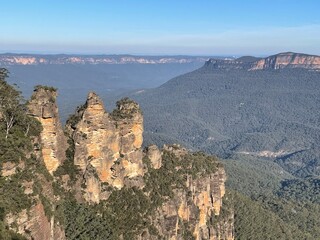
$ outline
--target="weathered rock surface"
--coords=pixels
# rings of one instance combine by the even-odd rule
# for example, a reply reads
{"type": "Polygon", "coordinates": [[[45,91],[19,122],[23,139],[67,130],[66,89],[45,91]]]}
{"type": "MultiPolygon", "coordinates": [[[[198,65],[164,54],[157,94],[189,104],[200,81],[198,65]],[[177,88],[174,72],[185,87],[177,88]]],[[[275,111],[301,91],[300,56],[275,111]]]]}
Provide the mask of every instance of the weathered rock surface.
{"type": "Polygon", "coordinates": [[[150,145],[152,146],[148,146],[146,150],[146,155],[150,160],[153,168],[155,169],[159,169],[161,167],[162,163],[162,157],[161,153],[159,149],[156,145],[150,145]]]}
{"type": "Polygon", "coordinates": [[[81,170],[84,174],[86,188],[85,199],[90,202],[99,203],[101,191],[100,183],[106,183],[120,190],[124,185],[125,178],[131,179],[136,177],[143,176],[142,151],[141,147],[143,139],[142,135],[143,131],[143,120],[139,105],[132,101],[126,100],[119,102],[117,108],[111,115],[106,111],[100,98],[94,93],[90,93],[86,102],[67,123],[67,131],[74,144],[74,162],[81,170]],[[85,173],[90,169],[90,174],[85,173]]]}
{"type": "Polygon", "coordinates": [[[39,202],[28,210],[24,210],[15,216],[11,214],[6,217],[6,221],[8,225],[14,224],[18,229],[12,228],[24,236],[28,239],[33,240],[42,240],[46,239],[51,240],[62,240],[66,239],[65,234],[61,226],[52,224],[51,219],[50,222],[45,214],[43,203],[39,202]]]}
{"type": "Polygon", "coordinates": [[[57,92],[53,89],[48,88],[44,87],[40,87],[35,89],[35,90],[28,105],[29,110],[29,114],[35,117],[42,124],[43,130],[41,133],[41,144],[42,154],[47,170],[52,174],[59,166],[63,162],[65,158],[65,153],[67,145],[66,139],[63,132],[59,117],[58,108],[56,102],[57,92]]]}
{"type": "MultiPolygon", "coordinates": [[[[66,138],[63,134],[58,114],[55,91],[43,87],[36,90],[29,104],[29,112],[41,122],[43,129],[40,138],[41,147],[34,150],[37,159],[43,158],[46,168],[53,176],[48,178],[42,173],[35,175],[33,180],[21,182],[25,192],[33,201],[32,207],[17,214],[10,214],[6,216],[7,225],[12,225],[12,229],[31,239],[66,239],[64,231],[55,214],[56,208],[61,202],[60,187],[66,191],[72,191],[77,201],[83,203],[96,204],[108,199],[114,191],[125,190],[133,187],[139,190],[142,195],[149,198],[151,193],[156,197],[155,205],[144,220],[150,222],[156,233],[149,232],[150,228],[138,232],[138,239],[188,239],[193,238],[198,240],[207,239],[234,239],[233,220],[232,208],[227,215],[221,216],[225,191],[224,185],[226,177],[223,167],[214,159],[202,166],[196,163],[198,155],[193,155],[186,149],[178,145],[165,145],[161,150],[153,144],[142,151],[143,135],[143,117],[138,104],[128,99],[123,99],[117,102],[117,108],[111,113],[107,112],[101,99],[94,93],[89,93],[86,103],[77,109],[76,113],[69,118],[65,129],[66,138]],[[79,168],[73,181],[69,175],[60,169],[72,169],[70,165],[63,165],[67,163],[79,168]],[[153,191],[153,185],[170,190],[159,195],[153,191]],[[34,191],[37,183],[41,185],[41,192],[34,191]],[[149,179],[154,175],[159,183],[149,179]],[[165,186],[167,176],[172,179],[165,186]],[[62,186],[54,186],[52,181],[62,186]],[[197,170],[192,170],[195,163],[197,170]],[[68,147],[68,154],[64,153],[68,147]],[[64,174],[57,175],[60,171],[64,174]]],[[[8,176],[15,174],[15,165],[5,165],[8,176]]],[[[203,161],[208,160],[204,155],[199,155],[203,161]]]]}
{"type": "Polygon", "coordinates": [[[316,69],[320,69],[320,56],[311,55],[294,53],[290,52],[286,52],[288,53],[282,53],[265,58],[258,61],[254,63],[250,70],[272,69],[291,68],[297,68],[316,69]]]}
{"type": "Polygon", "coordinates": [[[236,59],[229,59],[225,60],[219,59],[209,59],[205,64],[204,68],[215,69],[224,69],[228,70],[235,69],[240,69],[253,71],[254,70],[270,70],[288,68],[300,68],[312,70],[320,70],[320,56],[303,54],[296,53],[290,52],[284,52],[286,53],[281,53],[264,58],[260,59],[252,57],[246,56],[248,57],[243,57],[236,59]]]}
{"type": "MultiPolygon", "coordinates": [[[[229,215],[219,219],[219,215],[221,211],[223,198],[225,194],[225,184],[226,176],[224,168],[220,167],[212,174],[199,178],[193,179],[191,175],[186,175],[185,189],[175,189],[173,198],[167,201],[159,208],[153,218],[152,223],[161,235],[167,239],[187,239],[186,230],[189,231],[190,237],[193,236],[196,240],[207,239],[234,239],[233,232],[233,221],[229,222],[228,220],[233,219],[233,214],[231,211],[229,215]]],[[[187,154],[186,150],[177,145],[165,146],[164,151],[171,151],[178,157],[183,159],[183,155],[187,154]]],[[[149,234],[145,239],[150,238],[149,234]]]]}

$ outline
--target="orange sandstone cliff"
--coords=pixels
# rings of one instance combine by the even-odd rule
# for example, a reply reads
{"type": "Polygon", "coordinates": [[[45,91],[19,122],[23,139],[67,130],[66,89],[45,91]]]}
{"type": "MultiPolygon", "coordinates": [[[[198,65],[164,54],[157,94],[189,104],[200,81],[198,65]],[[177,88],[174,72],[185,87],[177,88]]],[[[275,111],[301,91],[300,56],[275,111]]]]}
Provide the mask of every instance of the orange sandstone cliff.
{"type": "MultiPolygon", "coordinates": [[[[206,239],[234,239],[233,220],[233,208],[224,209],[226,175],[222,166],[216,158],[196,153],[191,153],[178,145],[165,146],[160,150],[155,144],[143,149],[143,118],[141,110],[138,104],[131,100],[126,98],[117,102],[117,108],[109,114],[99,96],[94,93],[89,93],[86,102],[76,110],[75,114],[70,117],[64,129],[60,123],[58,109],[56,102],[57,93],[55,89],[44,87],[37,87],[28,105],[29,114],[39,120],[42,126],[42,131],[39,137],[34,140],[36,146],[33,151],[36,166],[42,172],[34,173],[34,177],[22,183],[25,194],[33,200],[31,207],[18,213],[11,213],[6,216],[6,222],[12,230],[21,234],[28,239],[40,240],[45,239],[66,239],[64,224],[61,217],[60,205],[69,194],[73,194],[77,202],[91,206],[106,203],[113,192],[123,189],[139,189],[152,203],[144,221],[148,222],[152,227],[153,231],[147,228],[138,231],[135,235],[137,239],[195,239],[199,240],[206,239]]],[[[8,164],[8,169],[3,175],[10,177],[14,173],[8,164]]],[[[25,169],[28,164],[22,164],[25,169]]]]}

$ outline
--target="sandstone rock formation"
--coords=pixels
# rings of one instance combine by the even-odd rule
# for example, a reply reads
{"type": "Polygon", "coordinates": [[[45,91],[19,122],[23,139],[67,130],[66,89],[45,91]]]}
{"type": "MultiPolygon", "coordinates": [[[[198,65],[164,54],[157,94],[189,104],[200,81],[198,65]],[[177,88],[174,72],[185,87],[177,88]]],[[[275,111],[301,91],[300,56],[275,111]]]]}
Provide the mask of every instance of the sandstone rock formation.
{"type": "MultiPolygon", "coordinates": [[[[68,199],[63,199],[72,194],[74,202],[90,207],[95,204],[99,204],[100,209],[109,205],[108,201],[114,192],[125,192],[129,189],[133,189],[133,199],[137,200],[137,214],[141,214],[140,209],[145,209],[143,213],[146,228],[135,233],[138,239],[212,239],[234,239],[233,232],[233,212],[231,208],[227,213],[221,216],[225,191],[224,185],[226,178],[222,165],[213,157],[209,157],[201,153],[195,155],[179,145],[165,145],[161,150],[153,144],[142,151],[143,135],[143,118],[139,105],[133,101],[126,98],[117,102],[117,108],[111,113],[107,112],[101,99],[94,93],[89,93],[85,104],[77,109],[75,114],[70,117],[67,122],[64,135],[60,124],[56,99],[57,94],[55,90],[47,87],[37,87],[28,106],[30,114],[41,122],[43,129],[38,139],[33,139],[34,143],[41,143],[33,149],[34,162],[21,164],[20,168],[34,172],[33,178],[27,177],[21,183],[25,195],[33,201],[30,207],[19,212],[7,214],[5,219],[10,228],[29,239],[41,240],[46,239],[66,239],[66,234],[61,217],[61,209],[68,199]],[[41,164],[47,169],[41,169],[41,164]]],[[[6,178],[15,175],[17,166],[9,163],[4,166],[6,178]]],[[[126,199],[117,199],[110,208],[118,206],[118,201],[130,205],[125,195],[121,195],[126,199]]]]}
{"type": "Polygon", "coordinates": [[[210,59],[205,63],[204,67],[212,69],[223,69],[227,70],[236,69],[251,70],[249,71],[257,70],[261,70],[291,68],[299,68],[313,70],[320,70],[320,56],[303,54],[288,52],[284,52],[286,53],[281,53],[264,58],[260,58],[262,59],[246,56],[248,57],[243,57],[236,59],[229,59],[225,60],[219,59],[210,59]]]}
{"type": "Polygon", "coordinates": [[[74,116],[69,119],[66,127],[68,134],[74,145],[74,161],[75,165],[79,166],[85,177],[86,190],[85,199],[91,202],[99,203],[101,191],[100,183],[106,183],[120,190],[124,185],[125,178],[131,179],[136,177],[143,176],[142,153],[141,147],[143,139],[142,135],[143,131],[143,120],[139,105],[132,101],[127,99],[118,102],[116,110],[111,115],[106,111],[100,98],[94,93],[89,93],[86,103],[82,107],[78,109],[74,116]]]}
{"type": "Polygon", "coordinates": [[[41,133],[41,146],[43,158],[47,169],[51,174],[55,171],[64,160],[65,158],[65,152],[67,144],[62,128],[59,117],[58,108],[56,102],[57,93],[55,89],[46,87],[39,87],[35,89],[35,90],[28,105],[30,115],[35,117],[42,124],[43,130],[41,133]]]}
{"type": "Polygon", "coordinates": [[[156,145],[151,145],[146,148],[146,155],[150,160],[153,168],[155,169],[159,169],[161,167],[162,163],[162,158],[161,153],[159,149],[156,145]]]}
{"type": "Polygon", "coordinates": [[[282,53],[265,58],[258,61],[254,63],[250,70],[272,69],[291,68],[297,68],[316,69],[320,69],[320,56],[309,55],[305,54],[300,54],[289,52],[285,53],[282,53]]]}
{"type": "MultiPolygon", "coordinates": [[[[205,239],[234,239],[233,231],[233,215],[232,211],[221,220],[219,216],[222,206],[222,200],[225,194],[225,184],[226,177],[224,169],[220,165],[214,173],[200,177],[193,177],[189,174],[185,175],[186,180],[184,184],[185,188],[174,189],[174,196],[159,207],[152,221],[153,226],[157,229],[159,233],[167,239],[186,239],[189,237],[193,237],[198,240],[205,239]],[[189,231],[190,236],[186,237],[186,231],[189,231]],[[228,223],[229,219],[231,223],[228,223]]],[[[167,152],[171,152],[181,161],[186,161],[185,156],[189,154],[186,150],[177,145],[165,146],[163,151],[167,152]]],[[[149,234],[145,239],[152,238],[149,234]]]]}

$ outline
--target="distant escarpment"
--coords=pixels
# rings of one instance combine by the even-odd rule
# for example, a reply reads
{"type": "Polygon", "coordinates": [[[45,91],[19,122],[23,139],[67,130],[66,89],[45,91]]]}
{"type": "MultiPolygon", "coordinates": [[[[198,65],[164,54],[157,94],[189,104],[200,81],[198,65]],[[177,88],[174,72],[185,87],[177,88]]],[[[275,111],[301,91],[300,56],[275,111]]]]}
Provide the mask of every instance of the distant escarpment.
{"type": "Polygon", "coordinates": [[[286,53],[281,53],[261,59],[247,56],[248,57],[243,57],[233,60],[209,59],[204,66],[213,69],[241,69],[253,71],[254,70],[264,70],[290,68],[301,68],[313,70],[320,70],[320,56],[303,54],[290,52],[284,52],[286,53]]]}
{"type": "Polygon", "coordinates": [[[103,64],[170,64],[175,63],[180,64],[200,62],[203,62],[208,58],[204,57],[180,56],[145,56],[123,55],[67,55],[63,54],[53,55],[22,54],[9,54],[0,54],[0,66],[27,65],[48,65],[52,64],[55,65],[74,64],[79,65],[88,64],[92,65],[103,64]]]}
{"type": "Polygon", "coordinates": [[[25,151],[25,157],[11,164],[9,158],[5,163],[1,163],[1,189],[8,192],[6,197],[1,195],[0,204],[1,215],[0,234],[4,226],[7,235],[20,234],[22,239],[93,239],[234,239],[233,208],[230,203],[230,197],[225,192],[226,173],[217,158],[200,153],[193,153],[178,145],[165,145],[161,150],[154,144],[142,150],[143,136],[143,116],[139,104],[127,98],[117,101],[117,108],[110,113],[107,112],[101,99],[93,92],[89,93],[86,101],[68,120],[66,126],[62,128],[56,103],[57,91],[53,88],[38,86],[27,106],[26,116],[38,123],[38,130],[34,137],[29,138],[33,147],[25,151]],[[19,206],[12,205],[7,206],[10,198],[19,199],[19,206]],[[18,192],[14,194],[9,185],[14,180],[12,187],[18,192]]]}

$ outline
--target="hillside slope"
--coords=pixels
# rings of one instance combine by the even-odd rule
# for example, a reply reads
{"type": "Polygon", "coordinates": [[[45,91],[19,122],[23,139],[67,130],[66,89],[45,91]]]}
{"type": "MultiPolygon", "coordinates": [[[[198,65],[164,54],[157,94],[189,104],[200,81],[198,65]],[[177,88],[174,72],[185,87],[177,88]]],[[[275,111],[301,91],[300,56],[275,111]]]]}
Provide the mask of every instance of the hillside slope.
{"type": "Polygon", "coordinates": [[[320,115],[318,109],[320,98],[319,92],[320,86],[320,76],[319,72],[301,68],[272,69],[249,71],[245,69],[231,69],[228,62],[227,68],[217,67],[216,63],[207,62],[205,66],[195,71],[175,78],[157,88],[136,93],[131,96],[139,101],[144,110],[146,118],[146,138],[162,143],[165,139],[169,141],[178,141],[192,148],[199,149],[225,157],[235,153],[267,158],[277,162],[287,171],[297,176],[320,175],[319,161],[320,115]]]}

